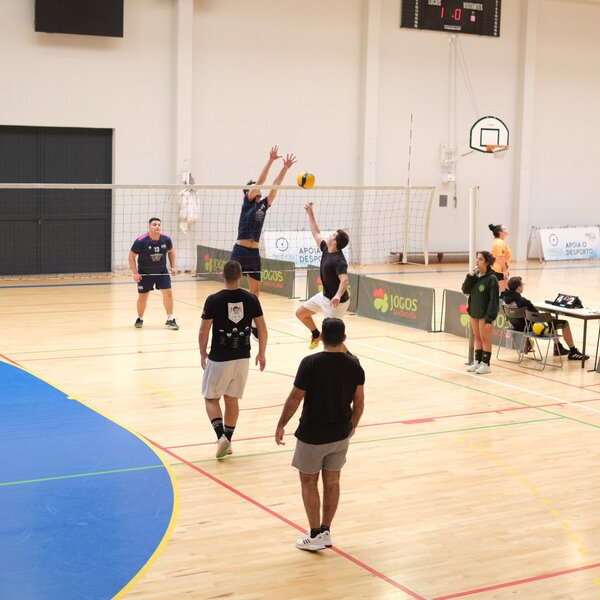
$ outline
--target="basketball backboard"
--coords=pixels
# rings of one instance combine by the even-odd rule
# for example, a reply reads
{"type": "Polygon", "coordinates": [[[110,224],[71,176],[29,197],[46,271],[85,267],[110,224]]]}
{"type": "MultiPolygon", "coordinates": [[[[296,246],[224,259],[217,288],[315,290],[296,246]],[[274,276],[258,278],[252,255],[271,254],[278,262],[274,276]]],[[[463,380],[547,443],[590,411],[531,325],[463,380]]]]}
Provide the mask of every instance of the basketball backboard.
{"type": "Polygon", "coordinates": [[[470,134],[470,147],[474,150],[482,152],[490,152],[490,147],[505,146],[509,146],[509,131],[503,121],[496,117],[491,116],[487,116],[479,119],[472,127],[470,134]]]}

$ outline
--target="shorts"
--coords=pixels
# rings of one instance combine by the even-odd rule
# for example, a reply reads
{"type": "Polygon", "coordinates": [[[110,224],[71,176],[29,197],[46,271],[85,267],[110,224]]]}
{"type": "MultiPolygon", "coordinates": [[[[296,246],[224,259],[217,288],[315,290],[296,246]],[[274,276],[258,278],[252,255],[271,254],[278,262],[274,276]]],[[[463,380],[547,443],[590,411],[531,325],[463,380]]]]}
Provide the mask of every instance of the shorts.
{"type": "Polygon", "coordinates": [[[218,399],[225,395],[237,398],[242,398],[247,380],[250,362],[248,358],[243,358],[229,361],[218,362],[208,359],[202,382],[202,395],[208,399],[218,399]]]}
{"type": "Polygon", "coordinates": [[[242,274],[245,274],[258,281],[261,281],[261,260],[259,250],[258,248],[248,248],[235,243],[230,259],[238,261],[242,267],[242,274]]]}
{"type": "Polygon", "coordinates": [[[308,299],[302,306],[307,309],[315,313],[320,311],[323,312],[326,318],[342,318],[349,306],[349,300],[343,303],[341,303],[336,307],[332,307],[330,303],[330,299],[326,298],[322,292],[320,292],[308,299]]]}
{"type": "Polygon", "coordinates": [[[155,288],[158,290],[171,289],[171,279],[168,274],[154,275],[141,274],[141,281],[137,285],[139,293],[147,293],[155,288]]]}
{"type": "Polygon", "coordinates": [[[307,444],[297,439],[296,446],[292,462],[292,466],[296,468],[303,473],[310,474],[319,473],[322,469],[336,471],[341,470],[346,461],[346,457],[349,444],[349,437],[339,441],[323,444],[307,444]]]}
{"type": "Polygon", "coordinates": [[[555,329],[563,329],[568,326],[568,321],[567,321],[563,319],[553,319],[553,322],[555,329]]]}
{"type": "Polygon", "coordinates": [[[504,279],[504,275],[505,274],[494,271],[494,273],[498,281],[503,281],[504,279]]]}

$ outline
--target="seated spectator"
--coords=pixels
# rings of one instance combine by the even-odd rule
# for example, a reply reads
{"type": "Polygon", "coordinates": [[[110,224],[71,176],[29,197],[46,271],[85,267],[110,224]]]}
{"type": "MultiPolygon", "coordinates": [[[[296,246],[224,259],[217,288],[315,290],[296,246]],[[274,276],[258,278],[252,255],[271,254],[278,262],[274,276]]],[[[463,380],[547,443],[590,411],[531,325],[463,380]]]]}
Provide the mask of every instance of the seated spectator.
{"type": "MultiPolygon", "coordinates": [[[[553,319],[554,326],[556,330],[561,329],[565,342],[569,345],[569,349],[565,348],[561,343],[555,343],[554,352],[554,356],[563,355],[567,355],[568,360],[576,360],[589,359],[588,355],[583,355],[575,346],[571,330],[567,321],[562,319],[553,319]]],[[[522,296],[524,287],[524,283],[521,277],[511,277],[508,281],[507,289],[504,296],[504,303],[508,305],[514,305],[518,308],[523,308],[532,312],[538,313],[539,311],[531,302],[530,300],[522,296]]],[[[511,319],[511,324],[516,331],[524,331],[525,327],[525,318],[520,319],[511,319]]]]}

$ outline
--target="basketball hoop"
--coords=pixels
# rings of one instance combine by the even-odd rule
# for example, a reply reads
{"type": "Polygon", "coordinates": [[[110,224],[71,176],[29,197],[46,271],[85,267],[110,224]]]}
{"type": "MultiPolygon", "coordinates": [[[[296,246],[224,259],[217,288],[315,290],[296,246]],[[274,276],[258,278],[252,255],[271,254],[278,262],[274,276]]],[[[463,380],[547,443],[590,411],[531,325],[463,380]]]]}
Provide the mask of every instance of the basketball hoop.
{"type": "Polygon", "coordinates": [[[486,147],[486,153],[493,153],[495,158],[504,158],[505,152],[509,147],[509,145],[488,144],[486,147]]]}

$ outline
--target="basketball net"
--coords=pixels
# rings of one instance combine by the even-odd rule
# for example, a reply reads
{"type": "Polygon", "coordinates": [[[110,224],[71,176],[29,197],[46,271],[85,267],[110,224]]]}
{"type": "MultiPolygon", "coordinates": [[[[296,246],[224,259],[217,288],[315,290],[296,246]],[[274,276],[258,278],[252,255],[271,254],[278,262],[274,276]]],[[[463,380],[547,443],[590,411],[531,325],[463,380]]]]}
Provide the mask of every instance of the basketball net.
{"type": "Polygon", "coordinates": [[[486,149],[486,153],[494,153],[494,158],[504,158],[505,152],[509,147],[508,145],[487,144],[486,149]]]}

